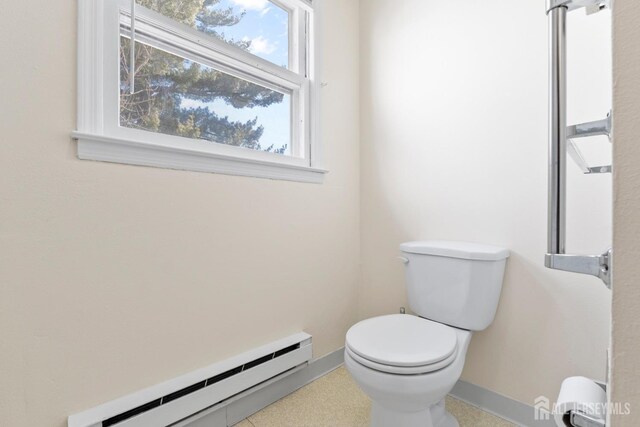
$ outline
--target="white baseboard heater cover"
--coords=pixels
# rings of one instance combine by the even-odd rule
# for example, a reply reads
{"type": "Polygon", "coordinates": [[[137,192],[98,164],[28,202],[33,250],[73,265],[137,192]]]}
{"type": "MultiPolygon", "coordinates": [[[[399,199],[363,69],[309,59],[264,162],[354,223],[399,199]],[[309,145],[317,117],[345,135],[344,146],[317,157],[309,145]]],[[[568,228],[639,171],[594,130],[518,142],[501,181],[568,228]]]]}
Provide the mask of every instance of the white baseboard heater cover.
{"type": "Polygon", "coordinates": [[[167,426],[189,417],[205,409],[218,404],[265,381],[302,365],[306,365],[312,359],[312,337],[305,333],[298,333],[207,367],[109,402],[89,410],[68,417],[68,427],[156,427],[167,426]]]}

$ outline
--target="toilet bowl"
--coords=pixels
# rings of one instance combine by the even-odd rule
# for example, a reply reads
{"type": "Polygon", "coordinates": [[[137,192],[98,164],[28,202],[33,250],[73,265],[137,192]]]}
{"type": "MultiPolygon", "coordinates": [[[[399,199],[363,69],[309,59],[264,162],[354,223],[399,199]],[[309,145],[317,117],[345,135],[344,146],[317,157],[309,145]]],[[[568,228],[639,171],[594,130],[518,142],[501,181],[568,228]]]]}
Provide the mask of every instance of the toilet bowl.
{"type": "Polygon", "coordinates": [[[461,374],[472,332],[454,328],[415,316],[398,314],[373,318],[356,324],[348,331],[345,349],[345,365],[357,384],[372,400],[372,427],[456,427],[459,423],[444,409],[444,397],[451,391],[461,374]]]}
{"type": "Polygon", "coordinates": [[[499,299],[508,251],[498,247],[459,242],[428,241],[407,243],[401,246],[403,260],[406,266],[406,281],[410,307],[417,315],[398,314],[375,317],[361,321],[350,328],[346,336],[344,360],[346,367],[358,385],[372,400],[371,423],[372,427],[458,427],[458,421],[446,411],[444,400],[460,377],[473,331],[485,329],[493,321],[499,299]]]}

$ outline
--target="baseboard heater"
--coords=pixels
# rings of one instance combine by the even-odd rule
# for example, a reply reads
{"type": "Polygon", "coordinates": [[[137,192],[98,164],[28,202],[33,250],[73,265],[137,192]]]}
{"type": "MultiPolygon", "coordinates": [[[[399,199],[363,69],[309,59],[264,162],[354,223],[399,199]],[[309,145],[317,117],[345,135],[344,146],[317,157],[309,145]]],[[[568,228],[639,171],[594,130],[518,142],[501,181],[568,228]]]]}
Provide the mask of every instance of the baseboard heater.
{"type": "Polygon", "coordinates": [[[312,337],[305,333],[298,333],[210,366],[109,402],[89,410],[68,417],[68,427],[165,427],[185,419],[205,409],[217,405],[234,396],[299,366],[308,364],[312,357],[312,337]]]}

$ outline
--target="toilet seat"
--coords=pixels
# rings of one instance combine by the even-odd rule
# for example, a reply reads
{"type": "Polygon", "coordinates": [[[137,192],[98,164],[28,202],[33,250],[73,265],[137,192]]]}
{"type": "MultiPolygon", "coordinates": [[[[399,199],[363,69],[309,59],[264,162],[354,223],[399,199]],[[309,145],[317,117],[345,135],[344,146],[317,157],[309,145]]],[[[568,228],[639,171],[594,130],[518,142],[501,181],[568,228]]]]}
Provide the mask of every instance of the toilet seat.
{"type": "Polygon", "coordinates": [[[457,336],[454,329],[448,326],[415,316],[398,314],[367,319],[355,325],[348,331],[346,339],[346,349],[349,355],[357,362],[370,368],[389,373],[409,375],[421,374],[435,371],[446,367],[455,359],[457,352],[457,336]]]}
{"type": "Polygon", "coordinates": [[[360,356],[355,353],[347,346],[345,349],[348,355],[357,362],[366,367],[385,373],[400,375],[416,375],[430,373],[444,368],[450,365],[456,357],[456,353],[454,353],[446,359],[439,362],[427,365],[411,367],[401,367],[390,365],[386,365],[371,361],[360,356]]]}

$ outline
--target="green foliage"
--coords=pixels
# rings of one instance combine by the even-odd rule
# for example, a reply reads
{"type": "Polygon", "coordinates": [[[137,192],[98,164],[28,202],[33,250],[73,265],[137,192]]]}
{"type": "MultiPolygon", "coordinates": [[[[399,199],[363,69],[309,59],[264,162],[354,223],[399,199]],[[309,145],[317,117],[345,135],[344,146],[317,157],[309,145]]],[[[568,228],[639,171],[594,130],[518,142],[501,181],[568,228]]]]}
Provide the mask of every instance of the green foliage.
{"type": "Polygon", "coordinates": [[[200,127],[196,126],[195,115],[194,114],[190,114],[187,119],[183,122],[177,122],[177,135],[190,138],[196,138],[196,139],[200,138],[201,134],[200,127]]]}
{"type": "MultiPolygon", "coordinates": [[[[263,87],[136,42],[135,92],[131,95],[129,85],[129,71],[130,39],[121,37],[121,104],[120,119],[123,126],[141,129],[173,135],[206,140],[236,146],[284,154],[286,146],[277,149],[273,147],[262,148],[259,142],[264,130],[263,126],[257,126],[257,118],[244,122],[230,121],[228,117],[221,117],[204,104],[221,101],[237,109],[244,108],[265,107],[283,102],[283,95],[263,87]],[[197,107],[184,107],[185,100],[196,101],[197,107]]],[[[221,0],[137,0],[139,4],[223,40],[225,33],[219,29],[238,24],[244,15],[235,13],[232,8],[215,8],[221,0]]],[[[250,48],[250,42],[225,40],[243,49],[250,48]]]]}

